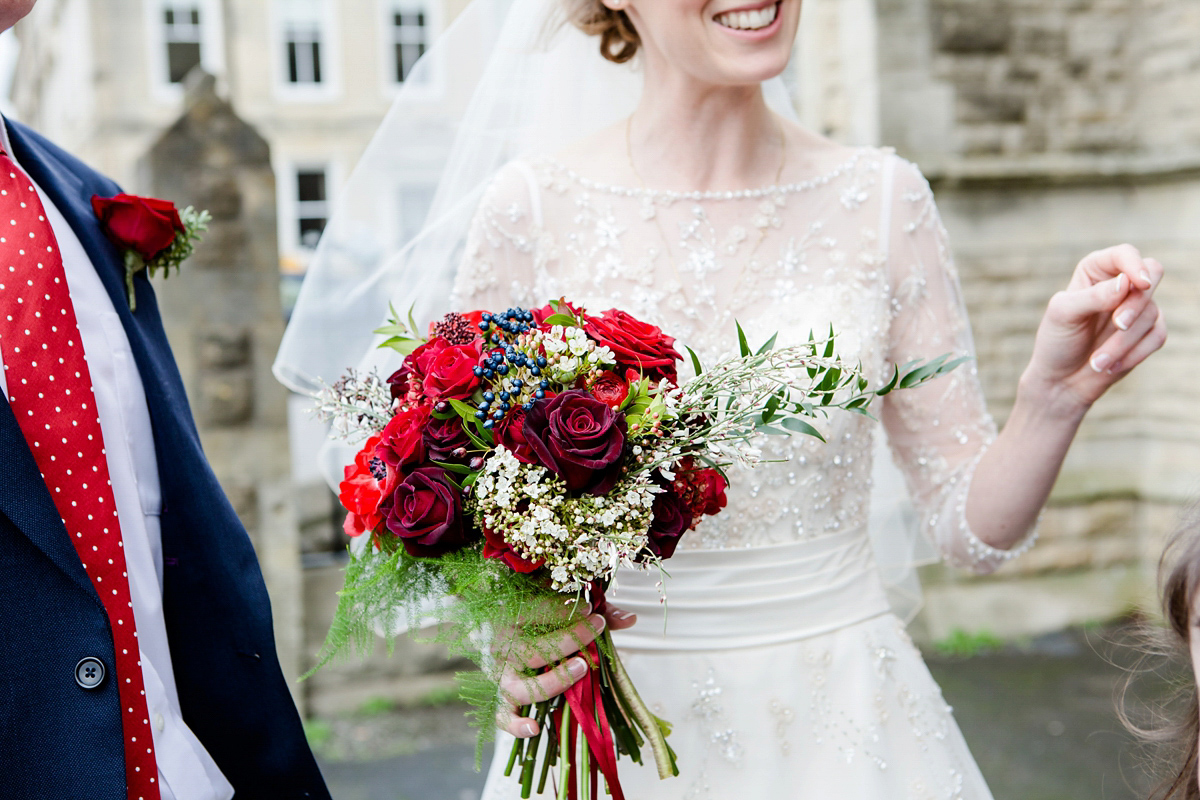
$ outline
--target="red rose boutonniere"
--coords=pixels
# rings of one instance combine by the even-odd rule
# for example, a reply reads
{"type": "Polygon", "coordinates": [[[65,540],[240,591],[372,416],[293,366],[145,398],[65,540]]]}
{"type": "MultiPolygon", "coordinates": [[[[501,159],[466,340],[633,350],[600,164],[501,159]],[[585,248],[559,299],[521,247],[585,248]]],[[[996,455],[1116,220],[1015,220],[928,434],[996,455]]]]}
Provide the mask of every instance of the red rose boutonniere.
{"type": "Polygon", "coordinates": [[[179,270],[183,261],[189,258],[211,219],[207,211],[197,211],[190,206],[180,211],[168,201],[122,193],[110,198],[92,197],[93,210],[110,240],[123,251],[127,294],[131,309],[137,310],[133,282],[134,274],[146,268],[152,278],[161,268],[168,277],[172,269],[179,270]]]}

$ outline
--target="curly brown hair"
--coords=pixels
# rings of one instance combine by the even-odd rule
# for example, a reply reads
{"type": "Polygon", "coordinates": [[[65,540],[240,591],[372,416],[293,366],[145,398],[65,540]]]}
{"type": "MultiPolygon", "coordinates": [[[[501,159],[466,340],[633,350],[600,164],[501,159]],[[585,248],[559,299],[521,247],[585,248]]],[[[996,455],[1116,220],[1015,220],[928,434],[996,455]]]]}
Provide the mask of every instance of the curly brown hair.
{"type": "Polygon", "coordinates": [[[568,20],[586,34],[600,36],[600,52],[605,59],[617,63],[629,62],[637,53],[641,45],[641,40],[627,13],[622,10],[614,10],[608,7],[600,0],[563,0],[568,20]]]}
{"type": "Polygon", "coordinates": [[[1200,504],[1194,504],[1187,514],[1185,522],[1168,543],[1160,562],[1160,588],[1164,626],[1147,623],[1140,633],[1143,658],[1125,684],[1119,709],[1121,720],[1129,730],[1157,748],[1156,771],[1162,775],[1162,781],[1150,795],[1150,800],[1200,800],[1200,784],[1197,779],[1198,751],[1200,744],[1200,699],[1191,670],[1181,670],[1173,691],[1165,702],[1140,714],[1147,721],[1133,720],[1125,699],[1135,678],[1160,677],[1164,665],[1174,664],[1177,669],[1190,661],[1189,643],[1198,623],[1192,612],[1200,583],[1200,504]]]}

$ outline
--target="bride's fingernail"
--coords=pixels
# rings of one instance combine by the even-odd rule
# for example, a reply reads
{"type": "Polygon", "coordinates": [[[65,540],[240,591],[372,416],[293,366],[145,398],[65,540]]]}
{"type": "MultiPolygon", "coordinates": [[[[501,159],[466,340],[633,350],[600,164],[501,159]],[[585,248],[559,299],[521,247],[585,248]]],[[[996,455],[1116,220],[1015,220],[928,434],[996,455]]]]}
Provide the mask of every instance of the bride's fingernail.
{"type": "Polygon", "coordinates": [[[1108,370],[1112,363],[1112,357],[1107,354],[1102,353],[1094,355],[1091,360],[1090,365],[1093,370],[1098,373],[1103,373],[1108,370]]]}
{"type": "Polygon", "coordinates": [[[519,732],[522,737],[531,737],[537,734],[537,727],[535,723],[531,721],[523,722],[519,727],[519,732]]]}
{"type": "Polygon", "coordinates": [[[601,615],[597,614],[589,617],[588,620],[592,628],[598,632],[603,631],[607,623],[605,618],[601,615]]]}
{"type": "Polygon", "coordinates": [[[568,662],[567,667],[568,674],[574,679],[579,679],[588,673],[588,666],[586,662],[579,658],[574,658],[568,662]]]}
{"type": "Polygon", "coordinates": [[[614,610],[609,613],[616,619],[620,621],[625,621],[633,617],[635,613],[622,610],[614,610]]]}
{"type": "Polygon", "coordinates": [[[1125,275],[1123,274],[1118,275],[1113,284],[1113,294],[1120,294],[1123,292],[1124,288],[1125,275]]]}
{"type": "Polygon", "coordinates": [[[1154,284],[1151,276],[1147,270],[1143,269],[1140,273],[1140,276],[1143,281],[1148,284],[1154,284]]]}
{"type": "Polygon", "coordinates": [[[1115,320],[1115,324],[1120,330],[1124,331],[1128,330],[1135,316],[1135,312],[1132,310],[1126,310],[1117,316],[1115,320]]]}

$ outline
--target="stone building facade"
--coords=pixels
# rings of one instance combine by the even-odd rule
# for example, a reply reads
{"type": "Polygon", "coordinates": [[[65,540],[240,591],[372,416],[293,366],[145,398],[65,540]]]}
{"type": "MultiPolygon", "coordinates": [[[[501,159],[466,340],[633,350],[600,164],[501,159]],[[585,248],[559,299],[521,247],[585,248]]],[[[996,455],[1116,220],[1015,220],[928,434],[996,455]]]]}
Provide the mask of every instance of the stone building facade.
{"type": "MultiPolygon", "coordinates": [[[[1130,240],[1168,265],[1171,275],[1159,295],[1173,330],[1168,348],[1094,408],[1069,458],[1043,523],[1043,544],[996,576],[978,580],[933,567],[925,575],[927,605],[916,630],[937,639],[958,628],[1016,634],[1110,616],[1147,599],[1158,549],[1200,480],[1200,423],[1191,416],[1194,354],[1200,338],[1200,160],[1200,5],[1194,0],[804,0],[804,21],[789,82],[802,119],[811,128],[853,144],[888,144],[919,164],[932,181],[954,245],[978,343],[980,368],[993,411],[1004,420],[1045,303],[1090,249],[1130,240]]],[[[18,30],[22,51],[11,99],[24,119],[136,191],[149,189],[136,165],[183,109],[179,73],[193,61],[217,76],[216,90],[267,143],[276,184],[277,248],[285,278],[302,272],[312,236],[391,101],[407,61],[466,5],[467,0],[42,0],[18,30]]],[[[310,453],[292,454],[293,474],[307,489],[294,496],[305,564],[304,646],[311,654],[326,624],[338,573],[330,555],[338,542],[330,496],[311,489],[317,478],[310,453]]],[[[368,679],[344,667],[314,679],[315,705],[326,711],[374,692],[397,692],[397,676],[414,692],[439,679],[413,679],[437,659],[427,651],[414,650],[401,660],[372,659],[368,679]]],[[[293,431],[308,423],[293,414],[293,431]]],[[[215,458],[236,458],[217,447],[215,458]]]]}

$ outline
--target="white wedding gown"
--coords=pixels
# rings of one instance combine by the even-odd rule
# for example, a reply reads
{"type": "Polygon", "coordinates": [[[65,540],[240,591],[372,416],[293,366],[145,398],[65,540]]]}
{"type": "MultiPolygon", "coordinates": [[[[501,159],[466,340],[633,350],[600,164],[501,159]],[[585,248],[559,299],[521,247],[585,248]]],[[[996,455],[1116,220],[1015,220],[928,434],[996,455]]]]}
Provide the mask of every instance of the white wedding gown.
{"type": "MultiPolygon", "coordinates": [[[[728,508],[686,536],[668,567],[666,621],[653,575],[622,572],[613,601],[641,617],[635,628],[615,634],[626,664],[646,703],[676,727],[669,740],[679,756],[680,777],[660,782],[648,753],[646,767],[620,763],[628,800],[981,800],[991,796],[944,700],[899,619],[890,612],[867,533],[875,420],[839,411],[819,424],[827,444],[808,437],[767,437],[765,457],[782,460],[732,474],[728,508]]],[[[755,344],[778,332],[780,346],[824,335],[833,325],[841,358],[860,362],[877,385],[894,364],[973,350],[950,250],[929,186],[914,166],[886,150],[863,148],[840,156],[808,181],[749,192],[677,193],[604,185],[548,158],[515,161],[499,173],[480,204],[456,284],[453,308],[534,307],[563,296],[596,312],[615,307],[661,326],[711,363],[736,351],[735,318],[755,344]]],[[[918,390],[894,393],[876,408],[930,538],[953,565],[985,573],[1015,554],[991,549],[971,533],[963,509],[975,465],[996,434],[972,363],[918,390]]],[[[511,740],[505,739],[493,763],[483,800],[519,798],[519,785],[501,775],[511,740]]]]}

